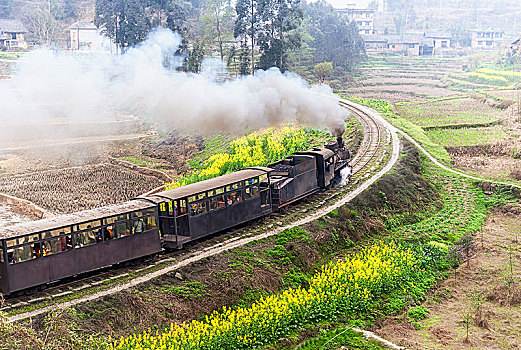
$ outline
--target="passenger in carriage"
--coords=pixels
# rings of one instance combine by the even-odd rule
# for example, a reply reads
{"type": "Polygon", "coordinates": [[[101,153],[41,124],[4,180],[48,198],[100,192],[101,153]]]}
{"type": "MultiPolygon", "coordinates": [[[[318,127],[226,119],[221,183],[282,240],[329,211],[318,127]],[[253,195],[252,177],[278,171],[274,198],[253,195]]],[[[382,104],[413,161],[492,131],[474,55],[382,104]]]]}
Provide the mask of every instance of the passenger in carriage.
{"type": "Polygon", "coordinates": [[[105,227],[107,228],[103,228],[103,236],[105,241],[113,239],[113,231],[111,227],[105,227]]]}
{"type": "Polygon", "coordinates": [[[34,245],[33,243],[32,256],[33,254],[33,259],[35,258],[39,258],[41,256],[41,252],[39,243],[35,243],[34,245]]]}
{"type": "Polygon", "coordinates": [[[49,248],[47,242],[42,242],[41,247],[41,255],[44,256],[51,255],[52,253],[52,252],[49,248]]]}
{"type": "Polygon", "coordinates": [[[134,227],[134,233],[141,233],[145,231],[145,224],[142,219],[137,219],[139,220],[134,221],[133,229],[134,227]]]}
{"type": "Polygon", "coordinates": [[[96,229],[95,234],[96,242],[100,242],[103,241],[102,232],[101,228],[97,230],[96,229]]]}

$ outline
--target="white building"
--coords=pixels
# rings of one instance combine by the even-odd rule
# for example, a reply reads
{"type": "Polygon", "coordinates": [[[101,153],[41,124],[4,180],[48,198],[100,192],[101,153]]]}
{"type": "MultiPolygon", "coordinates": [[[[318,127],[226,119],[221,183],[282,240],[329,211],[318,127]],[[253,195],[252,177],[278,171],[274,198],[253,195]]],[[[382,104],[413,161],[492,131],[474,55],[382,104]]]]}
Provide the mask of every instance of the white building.
{"type": "Polygon", "coordinates": [[[13,50],[13,51],[20,50],[24,50],[28,48],[28,44],[25,40],[24,36],[27,32],[27,30],[21,21],[17,20],[12,20],[0,19],[0,49],[13,50]]]}
{"type": "Polygon", "coordinates": [[[70,50],[95,51],[115,51],[115,45],[110,38],[106,37],[102,32],[102,30],[98,28],[91,22],[85,22],[81,21],[75,23],[69,27],[70,35],[70,50]]]}
{"type": "Polygon", "coordinates": [[[451,46],[451,41],[452,35],[449,33],[437,31],[428,31],[424,33],[424,37],[428,39],[432,39],[433,43],[433,47],[435,50],[438,49],[450,48],[451,46]]]}
{"type": "Polygon", "coordinates": [[[485,30],[476,30],[472,32],[472,41],[471,48],[486,48],[490,49],[499,47],[505,40],[504,37],[504,31],[500,29],[493,29],[492,28],[485,30]]]}
{"type": "Polygon", "coordinates": [[[376,33],[374,26],[374,15],[375,11],[371,9],[357,9],[355,4],[348,4],[346,8],[334,9],[339,13],[346,16],[350,22],[354,20],[359,28],[359,33],[362,35],[375,35],[376,33]]]}

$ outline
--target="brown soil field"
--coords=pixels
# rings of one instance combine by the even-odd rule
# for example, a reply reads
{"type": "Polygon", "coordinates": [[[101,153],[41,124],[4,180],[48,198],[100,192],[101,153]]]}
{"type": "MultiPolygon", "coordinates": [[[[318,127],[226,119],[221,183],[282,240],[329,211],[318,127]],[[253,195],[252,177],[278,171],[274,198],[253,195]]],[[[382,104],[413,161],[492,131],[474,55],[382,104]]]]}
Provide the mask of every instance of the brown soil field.
{"type": "Polygon", "coordinates": [[[107,163],[101,163],[69,168],[42,171],[25,174],[0,176],[0,192],[1,192],[31,201],[44,208],[53,212],[66,213],[97,207],[104,205],[119,203],[135,197],[163,184],[164,182],[156,177],[144,175],[138,172],[127,169],[107,163]]]}
{"type": "Polygon", "coordinates": [[[492,96],[505,99],[509,99],[512,100],[517,101],[519,97],[521,94],[521,92],[520,92],[516,90],[490,90],[485,92],[487,93],[485,94],[492,96]]]}
{"type": "Polygon", "coordinates": [[[521,273],[520,259],[521,237],[520,227],[521,223],[521,206],[515,205],[506,207],[492,215],[488,220],[484,228],[482,237],[476,237],[478,249],[474,257],[468,263],[463,263],[454,273],[435,290],[423,305],[429,310],[429,316],[416,327],[407,320],[407,313],[386,319],[376,333],[393,342],[412,349],[521,349],[521,287],[519,277],[521,273]],[[469,342],[465,341],[466,331],[462,321],[465,314],[473,318],[469,334],[469,342]],[[476,295],[485,299],[479,308],[471,301],[476,299],[476,295]],[[513,284],[507,288],[507,281],[511,276],[509,271],[512,265],[513,284]]]}

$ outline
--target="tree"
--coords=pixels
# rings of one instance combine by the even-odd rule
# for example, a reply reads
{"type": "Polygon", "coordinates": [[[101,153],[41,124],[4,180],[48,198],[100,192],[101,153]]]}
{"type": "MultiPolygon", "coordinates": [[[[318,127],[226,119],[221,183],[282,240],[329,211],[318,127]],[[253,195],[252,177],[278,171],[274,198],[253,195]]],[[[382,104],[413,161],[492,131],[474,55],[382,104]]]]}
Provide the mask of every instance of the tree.
{"type": "Polygon", "coordinates": [[[104,27],[104,31],[107,36],[115,41],[118,46],[124,51],[128,47],[136,44],[144,40],[151,29],[158,26],[162,26],[178,32],[182,34],[187,12],[191,7],[190,3],[182,2],[175,0],[96,0],[95,15],[94,23],[99,27],[104,27]]]}
{"type": "Polygon", "coordinates": [[[315,62],[320,62],[325,61],[332,62],[334,67],[341,67],[347,70],[351,70],[354,64],[365,58],[365,47],[363,38],[360,36],[358,28],[355,22],[348,23],[347,19],[339,15],[329,4],[322,0],[309,4],[303,4],[304,13],[308,24],[308,31],[314,39],[311,44],[314,49],[314,58],[315,62]]]}
{"type": "Polygon", "coordinates": [[[6,18],[10,15],[12,10],[13,0],[0,0],[0,18],[6,18]]]}
{"type": "Polygon", "coordinates": [[[241,43],[241,48],[239,54],[239,74],[242,75],[246,75],[250,73],[251,72],[250,67],[251,64],[249,52],[246,40],[241,43]]]}
{"type": "Polygon", "coordinates": [[[319,82],[323,83],[324,82],[326,77],[330,75],[333,69],[333,65],[332,62],[323,62],[315,65],[313,71],[319,80],[319,82]]]}
{"type": "Polygon", "coordinates": [[[204,41],[200,39],[193,42],[193,47],[189,50],[189,54],[187,58],[187,63],[186,61],[188,71],[195,73],[199,73],[201,68],[202,62],[204,58],[204,41]]]}
{"type": "Polygon", "coordinates": [[[215,43],[219,52],[220,58],[224,63],[226,49],[225,44],[233,39],[233,28],[235,12],[229,0],[208,0],[204,7],[203,15],[200,18],[201,26],[203,29],[204,40],[210,43],[215,43]]]}
{"type": "Polygon", "coordinates": [[[49,11],[48,9],[36,9],[28,13],[26,20],[28,29],[33,36],[37,44],[48,45],[52,43],[56,43],[60,37],[60,27],[58,23],[49,11]]]}
{"type": "MultiPolygon", "coordinates": [[[[259,27],[260,16],[259,9],[259,0],[237,0],[235,9],[237,15],[234,26],[234,38],[240,38],[242,42],[242,48],[244,49],[249,39],[251,43],[251,73],[254,74],[255,66],[254,62],[255,50],[255,41],[257,38],[259,27]]],[[[245,63],[247,62],[241,58],[241,62],[245,63]]]]}
{"type": "Polygon", "coordinates": [[[303,14],[299,6],[300,0],[260,0],[260,7],[259,7],[261,23],[259,37],[259,44],[261,53],[260,62],[260,68],[265,69],[276,66],[283,72],[287,69],[287,54],[290,49],[294,49],[301,46],[301,39],[299,33],[296,29],[301,25],[303,14]]]}
{"type": "Polygon", "coordinates": [[[49,10],[54,18],[57,20],[64,20],[73,19],[77,17],[78,13],[78,0],[49,0],[49,10]]]}

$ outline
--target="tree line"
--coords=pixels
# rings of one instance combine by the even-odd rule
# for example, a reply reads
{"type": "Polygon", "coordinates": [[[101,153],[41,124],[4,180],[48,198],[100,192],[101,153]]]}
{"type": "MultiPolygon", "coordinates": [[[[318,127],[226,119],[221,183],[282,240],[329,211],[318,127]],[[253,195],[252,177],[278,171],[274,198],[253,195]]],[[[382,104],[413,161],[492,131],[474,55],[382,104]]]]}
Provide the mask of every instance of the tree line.
{"type": "Polygon", "coordinates": [[[114,40],[122,51],[144,40],[151,29],[160,26],[165,27],[179,33],[182,37],[180,51],[186,54],[184,69],[193,72],[198,72],[205,57],[219,57],[229,68],[233,67],[236,73],[243,75],[253,73],[255,69],[266,69],[277,66],[283,73],[298,62],[308,64],[329,61],[338,69],[349,70],[365,56],[364,43],[354,22],[350,23],[323,0],[310,4],[296,0],[237,0],[235,4],[228,0],[96,0],[95,9],[95,24],[99,27],[103,27],[106,35],[114,40]]]}

